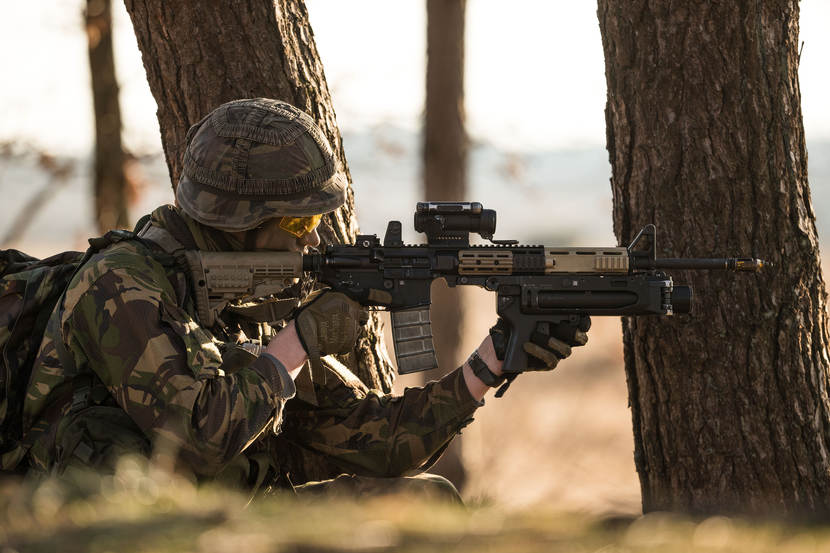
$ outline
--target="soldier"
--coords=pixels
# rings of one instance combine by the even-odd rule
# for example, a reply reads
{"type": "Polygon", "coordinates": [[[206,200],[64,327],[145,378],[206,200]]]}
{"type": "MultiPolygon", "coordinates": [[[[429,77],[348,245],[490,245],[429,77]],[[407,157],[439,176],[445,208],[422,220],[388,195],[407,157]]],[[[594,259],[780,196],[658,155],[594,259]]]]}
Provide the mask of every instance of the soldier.
{"type": "MultiPolygon", "coordinates": [[[[176,192],[177,205],[156,208],[136,238],[118,241],[96,254],[76,275],[54,312],[36,360],[24,406],[24,425],[32,466],[43,472],[61,473],[74,465],[108,470],[123,453],[164,454],[200,478],[216,478],[254,489],[269,488],[362,490],[380,483],[389,489],[410,486],[413,481],[381,479],[415,473],[435,459],[471,418],[488,389],[502,381],[496,348],[503,352],[507,332],[497,323],[467,363],[438,380],[395,396],[369,389],[334,358],[325,358],[325,379],[304,370],[309,350],[325,355],[351,351],[365,316],[360,306],[342,294],[327,291],[306,300],[280,331],[246,320],[244,307],[229,304],[208,327],[199,317],[200,309],[184,253],[190,250],[225,251],[275,250],[302,251],[320,244],[316,227],[322,215],[343,205],[347,183],[326,139],[308,115],[286,103],[265,99],[226,102],[189,130],[182,174],[176,192]],[[264,336],[264,346],[250,338],[264,336]]],[[[587,339],[588,321],[579,329],[571,328],[558,337],[543,336],[524,346],[539,360],[537,370],[549,369],[587,339]]],[[[448,482],[430,479],[426,488],[447,490],[448,482]]]]}

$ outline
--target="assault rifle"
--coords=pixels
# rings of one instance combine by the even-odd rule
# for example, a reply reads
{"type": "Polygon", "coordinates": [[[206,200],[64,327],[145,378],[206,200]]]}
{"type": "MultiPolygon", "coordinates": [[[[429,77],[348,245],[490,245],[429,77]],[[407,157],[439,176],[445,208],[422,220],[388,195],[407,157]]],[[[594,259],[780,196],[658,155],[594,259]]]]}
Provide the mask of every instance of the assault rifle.
{"type": "Polygon", "coordinates": [[[210,305],[213,314],[230,299],[246,296],[262,298],[290,284],[304,272],[311,273],[321,283],[346,294],[368,308],[390,310],[398,373],[405,374],[437,368],[430,321],[430,286],[434,279],[444,278],[449,286],[475,285],[496,293],[496,312],[511,328],[503,369],[506,374],[522,372],[529,360],[522,346],[536,329],[546,334],[549,325],[577,321],[581,315],[600,316],[668,315],[691,312],[692,288],[673,284],[672,278],[662,271],[674,269],[723,270],[757,272],[766,265],[762,260],[747,258],[693,259],[657,258],[656,228],[652,223],[644,227],[627,247],[584,248],[520,245],[514,240],[494,240],[497,213],[475,202],[418,202],[414,220],[415,230],[426,234],[427,244],[415,245],[403,244],[400,221],[389,222],[382,244],[377,235],[359,235],[353,245],[327,245],[322,253],[303,254],[282,252],[223,253],[199,252],[201,267],[197,266],[194,278],[203,296],[202,305],[210,305]],[[471,232],[491,242],[487,245],[470,245],[471,232]]]}

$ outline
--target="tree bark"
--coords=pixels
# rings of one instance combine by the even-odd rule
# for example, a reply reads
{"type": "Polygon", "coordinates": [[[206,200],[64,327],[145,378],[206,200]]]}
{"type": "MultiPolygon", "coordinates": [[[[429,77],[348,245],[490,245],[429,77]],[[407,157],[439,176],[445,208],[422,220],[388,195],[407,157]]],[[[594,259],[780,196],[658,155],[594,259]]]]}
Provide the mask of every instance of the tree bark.
{"type": "Polygon", "coordinates": [[[128,225],[127,188],[124,170],[125,157],[121,139],[122,128],[118,85],[115,71],[112,36],[111,0],[87,0],[85,17],[95,122],[95,149],[93,187],[95,202],[95,216],[98,229],[102,233],[115,228],[123,228],[128,225]]]}
{"type": "Polygon", "coordinates": [[[424,135],[424,179],[426,200],[460,201],[465,199],[466,192],[468,139],[465,127],[464,96],[464,45],[466,0],[427,0],[427,51],[426,96],[424,135]]]}
{"type": "MultiPolygon", "coordinates": [[[[180,173],[187,129],[223,102],[241,98],[266,97],[284,100],[309,113],[324,132],[351,182],[332,103],[303,0],[236,0],[223,2],[124,0],[134,26],[151,90],[157,102],[161,137],[174,189],[180,173]]],[[[393,373],[382,340],[382,328],[378,318],[373,316],[357,347],[357,376],[370,387],[391,392],[393,373]]],[[[320,231],[322,243],[344,243],[353,241],[357,231],[353,192],[349,186],[347,204],[324,218],[320,231]]]]}
{"type": "MultiPolygon", "coordinates": [[[[426,94],[423,152],[424,160],[424,199],[431,201],[462,201],[466,199],[467,162],[468,140],[465,127],[464,98],[464,45],[466,0],[427,0],[427,49],[426,94]]],[[[465,322],[462,302],[459,289],[451,289],[442,280],[432,286],[431,318],[436,352],[443,372],[464,362],[461,346],[465,322]]],[[[467,479],[461,452],[462,446],[460,438],[456,438],[432,470],[451,480],[460,490],[467,479]]],[[[425,374],[425,380],[437,375],[432,371],[425,374]]]]}
{"type": "MultiPolygon", "coordinates": [[[[427,51],[426,96],[423,151],[424,165],[424,199],[432,201],[462,201],[466,199],[467,163],[468,140],[465,127],[464,100],[464,46],[465,0],[427,0],[427,51]]],[[[462,363],[459,347],[462,339],[463,321],[460,298],[456,290],[450,290],[445,286],[434,286],[433,293],[432,317],[434,334],[440,338],[436,345],[442,365],[462,363]]]]}
{"type": "Polygon", "coordinates": [[[830,511],[830,472],[826,293],[821,271],[814,214],[810,201],[798,78],[798,1],[792,0],[721,2],[654,2],[643,0],[599,0],[598,16],[603,39],[608,89],[607,144],[612,171],[615,234],[626,245],[641,226],[654,221],[659,231],[662,257],[754,256],[772,261],[774,266],[758,275],[676,272],[675,282],[691,282],[697,298],[693,313],[668,319],[623,319],[625,361],[635,438],[635,461],[641,483],[644,511],[675,510],[697,513],[726,512],[767,515],[827,515],[830,511]]]}

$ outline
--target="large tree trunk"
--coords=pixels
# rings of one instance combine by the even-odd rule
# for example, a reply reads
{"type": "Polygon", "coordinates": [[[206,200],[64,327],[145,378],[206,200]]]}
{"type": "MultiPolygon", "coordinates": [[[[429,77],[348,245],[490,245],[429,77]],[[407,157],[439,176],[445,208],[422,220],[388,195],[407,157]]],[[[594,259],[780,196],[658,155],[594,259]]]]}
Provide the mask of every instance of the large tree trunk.
{"type": "Polygon", "coordinates": [[[122,146],[121,135],[122,128],[118,85],[115,71],[112,36],[111,0],[87,0],[85,16],[95,121],[95,151],[93,185],[95,204],[95,216],[98,229],[102,233],[115,228],[124,228],[128,225],[127,188],[124,170],[125,157],[122,146]]]}
{"type": "MultiPolygon", "coordinates": [[[[126,6],[134,26],[151,90],[157,102],[162,140],[173,186],[179,181],[187,129],[221,103],[240,98],[266,97],[284,100],[309,113],[325,133],[345,171],[349,174],[330,96],[303,0],[242,0],[223,2],[125,0],[126,6]]],[[[378,317],[373,317],[358,344],[357,375],[370,387],[390,392],[393,375],[381,338],[382,329],[378,317]]],[[[352,242],[357,232],[353,193],[349,187],[347,204],[326,218],[321,226],[321,238],[324,243],[352,242]]]]}
{"type": "Polygon", "coordinates": [[[635,460],[641,483],[644,511],[669,510],[763,514],[827,514],[830,509],[830,471],[826,294],[821,272],[814,216],[810,201],[798,79],[798,1],[794,0],[711,2],[700,0],[673,3],[624,0],[600,0],[598,13],[605,51],[608,100],[606,112],[608,149],[613,171],[614,227],[618,240],[625,245],[646,222],[658,225],[660,253],[667,257],[755,256],[773,261],[775,267],[758,275],[676,272],[675,281],[692,283],[697,298],[693,314],[667,319],[623,319],[624,351],[635,438],[635,460]]]}
{"type": "MultiPolygon", "coordinates": [[[[466,0],[427,0],[427,49],[426,96],[423,153],[424,157],[424,199],[432,201],[462,201],[466,199],[467,159],[468,141],[465,128],[464,99],[464,37],[466,0]]],[[[431,318],[436,352],[443,372],[464,362],[461,346],[463,336],[464,312],[459,289],[450,289],[442,280],[432,286],[431,318]]],[[[451,480],[460,490],[467,479],[461,453],[462,444],[459,436],[453,442],[432,470],[451,480]]],[[[425,379],[439,375],[427,373],[425,379]]]]}

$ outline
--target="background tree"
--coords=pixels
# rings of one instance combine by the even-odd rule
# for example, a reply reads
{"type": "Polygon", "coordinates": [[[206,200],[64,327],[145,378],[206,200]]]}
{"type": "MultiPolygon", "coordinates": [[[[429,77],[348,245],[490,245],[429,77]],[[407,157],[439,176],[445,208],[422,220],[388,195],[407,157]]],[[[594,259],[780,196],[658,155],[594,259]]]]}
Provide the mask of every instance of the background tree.
{"type": "MultiPolygon", "coordinates": [[[[466,199],[468,138],[465,127],[464,92],[464,45],[466,0],[427,0],[427,55],[423,155],[424,199],[432,201],[461,201],[466,199]]],[[[432,373],[461,365],[465,359],[461,347],[464,334],[464,320],[463,303],[458,289],[449,289],[442,280],[432,286],[431,320],[436,350],[441,366],[432,373]]],[[[432,470],[451,480],[460,490],[467,478],[461,455],[462,441],[457,437],[432,470]]],[[[425,380],[440,375],[425,373],[425,380]]]]}
{"type": "Polygon", "coordinates": [[[119,99],[119,89],[116,77],[113,52],[111,0],[86,0],[85,18],[95,122],[95,145],[93,187],[96,225],[101,233],[114,228],[125,228],[128,224],[127,198],[128,190],[124,169],[125,157],[121,139],[122,126],[119,99]]]}
{"type": "Polygon", "coordinates": [[[697,296],[694,314],[669,320],[623,319],[625,361],[635,438],[635,460],[641,483],[644,510],[778,514],[827,513],[830,506],[830,473],[826,294],[821,272],[816,230],[807,179],[807,162],[800,104],[797,0],[663,3],[640,0],[599,0],[598,16],[603,39],[608,90],[607,144],[612,170],[615,234],[625,245],[642,225],[654,221],[659,231],[660,254],[667,256],[751,255],[773,261],[774,267],[757,276],[677,273],[675,281],[692,283],[697,296]]]}
{"type": "MultiPolygon", "coordinates": [[[[287,101],[310,114],[326,135],[351,182],[332,103],[303,0],[241,0],[230,2],[216,2],[144,0],[126,0],[125,5],[133,23],[151,91],[157,103],[162,141],[173,187],[178,181],[188,128],[221,103],[239,98],[268,97],[287,101]]],[[[383,345],[381,324],[374,316],[356,347],[356,374],[370,387],[390,392],[393,373],[383,345]]],[[[353,193],[350,186],[346,205],[324,218],[320,231],[322,242],[352,242],[357,232],[353,193]]]]}

